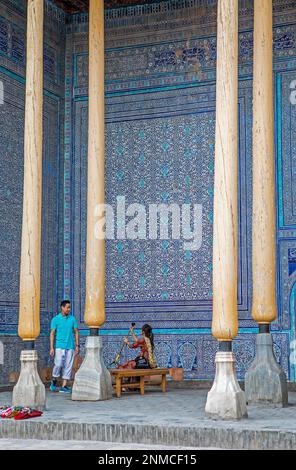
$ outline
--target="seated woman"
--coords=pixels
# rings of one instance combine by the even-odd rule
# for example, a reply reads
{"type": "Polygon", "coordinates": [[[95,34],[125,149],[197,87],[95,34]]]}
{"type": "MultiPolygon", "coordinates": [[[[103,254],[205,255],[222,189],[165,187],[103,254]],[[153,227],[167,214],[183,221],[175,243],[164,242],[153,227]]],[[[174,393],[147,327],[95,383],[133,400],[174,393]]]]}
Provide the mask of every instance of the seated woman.
{"type": "Polygon", "coordinates": [[[133,360],[131,360],[124,364],[119,366],[120,369],[135,369],[137,365],[138,360],[142,358],[146,359],[146,363],[151,369],[156,368],[156,363],[154,355],[154,337],[151,326],[146,323],[142,328],[142,338],[139,340],[133,331],[132,335],[135,343],[131,344],[127,338],[124,339],[125,343],[127,344],[129,348],[134,349],[141,348],[141,352],[139,356],[138,356],[133,360]]]}

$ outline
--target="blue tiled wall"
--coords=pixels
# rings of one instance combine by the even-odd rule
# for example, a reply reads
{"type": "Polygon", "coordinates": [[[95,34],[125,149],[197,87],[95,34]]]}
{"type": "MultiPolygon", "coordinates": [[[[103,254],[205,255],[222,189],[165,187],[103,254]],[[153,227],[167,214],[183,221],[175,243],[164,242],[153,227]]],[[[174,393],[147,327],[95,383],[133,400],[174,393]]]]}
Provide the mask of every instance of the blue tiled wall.
{"type": "MultiPolygon", "coordinates": [[[[151,323],[156,333],[156,353],[159,365],[183,366],[187,378],[213,379],[216,344],[211,335],[212,287],[212,228],[215,112],[216,2],[211,0],[175,0],[124,9],[106,10],[106,201],[114,204],[118,195],[125,196],[127,203],[197,203],[203,205],[203,243],[200,251],[184,251],[181,242],[108,240],[106,248],[107,266],[107,321],[102,332],[106,363],[112,362],[132,321],[139,327],[145,322],[151,323]]],[[[38,343],[43,362],[47,363],[48,321],[62,296],[72,299],[74,312],[80,323],[83,345],[87,331],[83,322],[85,283],[87,143],[88,69],[88,15],[76,15],[67,19],[48,2],[47,6],[46,47],[44,191],[42,294],[42,337],[38,343]]],[[[296,78],[296,6],[292,0],[275,0],[274,5],[274,69],[277,200],[278,319],[273,325],[275,354],[290,379],[296,380],[294,366],[290,361],[290,347],[295,339],[295,305],[296,272],[294,268],[296,242],[295,155],[295,106],[290,102],[291,84],[296,78]]],[[[1,186],[0,230],[1,236],[0,330],[11,341],[9,333],[16,335],[21,214],[24,75],[24,55],[20,31],[25,25],[23,2],[7,0],[0,2],[0,74],[8,93],[11,119],[2,117],[9,110],[0,106],[1,128],[0,156],[5,181],[1,186]]],[[[239,131],[239,280],[238,298],[240,333],[234,343],[239,377],[243,377],[253,357],[256,325],[251,318],[251,204],[252,170],[251,166],[252,96],[253,2],[243,0],[240,4],[239,131]]],[[[5,379],[7,372],[18,368],[17,358],[10,357],[3,371],[0,364],[0,381],[5,379]]]]}
{"type": "MultiPolygon", "coordinates": [[[[150,5],[144,10],[138,7],[106,12],[106,201],[115,205],[118,195],[126,196],[126,203],[198,203],[203,205],[203,244],[198,252],[185,252],[181,243],[176,242],[115,240],[107,242],[107,322],[103,331],[107,362],[111,362],[130,323],[134,320],[139,327],[145,322],[151,323],[156,330],[156,352],[160,365],[184,366],[187,378],[212,379],[214,372],[214,357],[217,345],[211,336],[212,286],[212,246],[216,42],[216,2],[176,1],[150,5]]],[[[289,363],[290,343],[295,337],[295,307],[291,297],[296,278],[291,259],[296,242],[295,187],[295,108],[290,101],[290,84],[296,77],[296,10],[294,1],[274,1],[274,66],[278,227],[277,231],[278,277],[277,292],[279,316],[273,327],[276,355],[290,379],[294,380],[293,365],[289,363]]],[[[65,154],[65,187],[71,196],[66,196],[67,214],[65,218],[64,289],[73,302],[76,317],[80,322],[82,333],[86,333],[83,317],[85,284],[87,143],[88,69],[87,15],[76,15],[68,25],[66,55],[66,86],[67,122],[66,142],[71,144],[65,154]]],[[[256,326],[251,317],[252,282],[251,278],[252,102],[253,2],[243,1],[240,5],[239,130],[239,282],[238,297],[240,333],[234,344],[238,362],[238,375],[242,378],[254,355],[256,326]]]]}
{"type": "MultiPolygon", "coordinates": [[[[6,383],[9,372],[19,370],[19,355],[21,343],[17,335],[20,255],[22,212],[23,172],[24,107],[25,93],[25,56],[26,20],[25,1],[0,1],[0,77],[4,92],[4,102],[0,107],[0,202],[0,339],[4,345],[4,364],[0,366],[0,383],[6,383]]],[[[62,221],[63,193],[63,157],[64,97],[65,17],[47,3],[45,10],[44,65],[44,141],[43,164],[42,240],[41,291],[41,316],[42,334],[37,343],[40,359],[40,365],[46,366],[48,362],[48,340],[46,336],[48,332],[48,324],[62,291],[61,267],[63,246],[60,242],[59,229],[62,221]]]]}

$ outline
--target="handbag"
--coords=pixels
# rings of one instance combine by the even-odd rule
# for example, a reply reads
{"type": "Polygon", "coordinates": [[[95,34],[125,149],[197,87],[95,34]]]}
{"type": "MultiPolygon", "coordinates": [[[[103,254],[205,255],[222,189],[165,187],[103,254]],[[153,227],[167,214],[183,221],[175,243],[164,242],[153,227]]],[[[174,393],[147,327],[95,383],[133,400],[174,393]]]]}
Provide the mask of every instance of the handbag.
{"type": "Polygon", "coordinates": [[[135,364],[135,369],[150,369],[150,366],[148,362],[144,357],[140,356],[139,356],[135,358],[136,366],[135,364]]]}

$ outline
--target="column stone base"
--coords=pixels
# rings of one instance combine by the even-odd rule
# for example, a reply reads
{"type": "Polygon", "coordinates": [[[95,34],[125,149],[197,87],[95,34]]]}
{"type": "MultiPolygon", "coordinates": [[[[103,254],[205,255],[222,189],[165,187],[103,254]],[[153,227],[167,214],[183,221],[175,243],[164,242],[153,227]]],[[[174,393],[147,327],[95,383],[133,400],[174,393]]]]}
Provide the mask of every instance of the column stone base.
{"type": "Polygon", "coordinates": [[[276,361],[273,350],[273,346],[272,335],[269,333],[258,333],[256,340],[256,355],[254,360],[245,377],[245,386],[246,398],[248,403],[268,403],[283,406],[288,406],[288,393],[286,376],[276,361]]]}
{"type": "Polygon", "coordinates": [[[72,400],[77,401],[94,401],[107,400],[112,398],[112,383],[111,376],[103,361],[102,354],[102,339],[98,336],[89,336],[86,341],[86,354],[82,364],[75,376],[72,392],[72,400]]]}
{"type": "Polygon", "coordinates": [[[235,366],[236,361],[233,352],[218,352],[215,359],[216,367],[216,373],[214,383],[207,397],[207,401],[205,410],[208,416],[213,419],[232,420],[238,420],[242,418],[247,418],[247,412],[245,395],[243,391],[241,390],[236,377],[235,366]]]}
{"type": "Polygon", "coordinates": [[[46,398],[45,387],[40,378],[37,369],[38,356],[36,350],[23,350],[20,357],[21,365],[21,370],[18,382],[14,387],[12,401],[13,406],[27,406],[41,411],[45,409],[46,405],[46,398]]]}

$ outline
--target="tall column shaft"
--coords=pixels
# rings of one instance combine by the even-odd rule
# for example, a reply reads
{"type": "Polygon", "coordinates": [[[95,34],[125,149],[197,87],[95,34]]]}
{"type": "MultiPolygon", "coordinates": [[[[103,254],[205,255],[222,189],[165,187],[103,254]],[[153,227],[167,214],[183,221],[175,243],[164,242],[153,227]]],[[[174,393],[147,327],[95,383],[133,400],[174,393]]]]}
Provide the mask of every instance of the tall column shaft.
{"type": "Polygon", "coordinates": [[[41,253],[41,214],[42,192],[42,128],[43,106],[43,27],[44,9],[43,0],[28,0],[27,15],[27,47],[26,80],[25,126],[24,149],[24,173],[23,206],[22,238],[21,253],[20,282],[20,297],[18,334],[24,341],[35,340],[40,334],[40,275],[41,253]]]}
{"type": "Polygon", "coordinates": [[[253,229],[252,233],[253,253],[252,257],[253,271],[253,302],[252,317],[259,323],[270,323],[276,319],[276,248],[275,239],[276,233],[275,210],[274,154],[274,120],[273,97],[273,46],[272,15],[272,0],[255,0],[254,5],[254,73],[253,96],[253,229]]]}
{"type": "Polygon", "coordinates": [[[87,220],[87,249],[86,272],[86,290],[85,323],[91,328],[91,334],[87,339],[85,347],[86,351],[84,361],[75,376],[72,393],[72,400],[81,401],[90,401],[107,400],[112,398],[112,383],[111,376],[104,363],[102,352],[102,338],[97,335],[99,327],[105,323],[105,241],[95,236],[96,230],[97,214],[103,212],[97,207],[105,202],[104,181],[104,47],[104,0],[90,0],[89,25],[89,129],[88,152],[88,197],[87,220]]]}
{"type": "Polygon", "coordinates": [[[214,192],[214,222],[213,255],[213,314],[212,331],[214,336],[221,341],[231,341],[237,334],[238,330],[237,307],[237,174],[238,142],[237,134],[238,128],[238,0],[219,0],[218,5],[217,58],[216,113],[215,173],[214,192]]]}
{"type": "Polygon", "coordinates": [[[245,386],[246,396],[249,403],[256,403],[260,402],[276,404],[284,406],[288,404],[288,394],[286,378],[285,374],[277,362],[274,354],[272,336],[270,332],[270,323],[277,318],[276,295],[276,239],[274,154],[274,120],[273,97],[273,41],[272,0],[255,0],[254,5],[254,65],[253,88],[253,212],[252,245],[253,299],[252,316],[259,325],[259,333],[256,339],[256,355],[250,367],[245,376],[245,386]]]}
{"type": "Polygon", "coordinates": [[[105,320],[105,241],[95,237],[96,209],[98,205],[104,204],[105,198],[104,173],[105,144],[104,113],[104,0],[90,0],[89,27],[89,111],[88,168],[88,191],[87,214],[87,243],[86,266],[86,288],[85,323],[91,328],[97,328],[104,324],[105,320]]]}
{"type": "Polygon", "coordinates": [[[207,396],[207,401],[205,411],[210,417],[224,419],[240,419],[247,416],[246,402],[244,392],[240,389],[236,376],[234,355],[231,351],[232,341],[238,332],[237,295],[237,280],[238,196],[238,99],[238,0],[218,0],[217,62],[216,91],[216,131],[215,154],[214,209],[213,266],[213,310],[212,333],[220,343],[218,352],[215,359],[216,369],[215,379],[212,387],[207,396]]]}
{"type": "Polygon", "coordinates": [[[26,72],[25,130],[24,143],[24,177],[22,235],[20,278],[20,297],[18,334],[27,343],[27,348],[21,352],[21,370],[19,379],[13,390],[12,404],[16,406],[28,406],[39,409],[44,409],[46,401],[45,388],[38,374],[37,365],[38,359],[37,350],[32,350],[33,346],[30,342],[35,340],[40,335],[40,276],[41,254],[41,216],[42,194],[42,146],[43,98],[43,32],[44,10],[43,0],[28,0],[27,7],[27,39],[26,72]]]}

